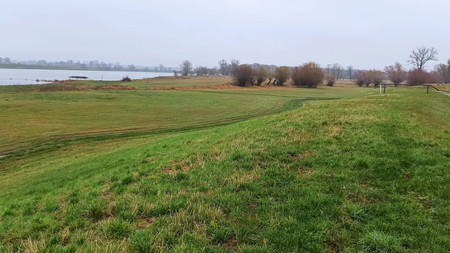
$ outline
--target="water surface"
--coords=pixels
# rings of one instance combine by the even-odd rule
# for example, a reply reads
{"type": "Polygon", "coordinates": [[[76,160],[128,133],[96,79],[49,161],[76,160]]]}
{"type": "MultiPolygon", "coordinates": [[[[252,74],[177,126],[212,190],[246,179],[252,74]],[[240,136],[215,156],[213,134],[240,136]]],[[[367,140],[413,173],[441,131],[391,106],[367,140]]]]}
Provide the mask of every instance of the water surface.
{"type": "Polygon", "coordinates": [[[57,80],[67,80],[71,79],[70,76],[84,76],[88,78],[88,80],[97,80],[114,81],[121,80],[123,77],[128,76],[132,79],[139,79],[156,77],[161,76],[169,76],[173,75],[172,73],[156,72],[138,72],[116,71],[94,71],[72,70],[64,70],[30,69],[0,69],[0,85],[15,85],[38,84],[42,84],[57,80]]]}

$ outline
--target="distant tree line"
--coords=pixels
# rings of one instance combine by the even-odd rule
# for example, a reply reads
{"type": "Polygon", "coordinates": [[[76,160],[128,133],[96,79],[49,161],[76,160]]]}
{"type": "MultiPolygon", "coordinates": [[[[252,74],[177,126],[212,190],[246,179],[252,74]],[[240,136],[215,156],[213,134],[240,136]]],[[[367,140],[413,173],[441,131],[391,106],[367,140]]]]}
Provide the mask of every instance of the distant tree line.
{"type": "Polygon", "coordinates": [[[210,76],[217,75],[232,76],[235,85],[242,86],[259,86],[265,83],[265,85],[281,86],[290,80],[293,85],[300,87],[316,87],[321,84],[329,86],[333,86],[336,80],[346,79],[352,81],[360,87],[364,86],[368,87],[372,85],[376,87],[382,84],[391,83],[397,86],[403,83],[411,85],[419,85],[427,83],[450,83],[450,59],[444,64],[436,65],[433,71],[427,72],[424,67],[428,62],[437,60],[437,50],[433,48],[427,48],[423,46],[412,51],[409,57],[409,63],[413,65],[413,69],[407,71],[402,64],[396,62],[392,65],[387,66],[382,70],[375,69],[367,70],[356,69],[352,66],[344,67],[337,63],[327,65],[323,68],[315,62],[311,62],[295,67],[258,64],[240,64],[238,60],[233,60],[229,63],[224,59],[218,61],[218,67],[209,68],[205,66],[199,66],[193,69],[191,61],[186,60],[180,65],[181,75],[186,76],[192,75],[199,76],[210,76]]]}
{"type": "Polygon", "coordinates": [[[53,62],[44,60],[32,61],[13,61],[8,57],[0,57],[0,67],[15,68],[34,68],[57,69],[63,69],[86,70],[91,70],[114,71],[132,71],[155,72],[172,72],[175,68],[170,67],[166,67],[160,63],[159,66],[149,67],[137,66],[132,64],[128,65],[122,65],[118,62],[114,63],[108,63],[101,61],[91,60],[93,61],[75,61],[71,60],[63,61],[55,61],[53,62]]]}
{"type": "Polygon", "coordinates": [[[450,83],[450,59],[447,60],[447,63],[442,63],[435,66],[434,70],[428,72],[425,68],[426,64],[431,61],[437,61],[437,50],[433,48],[428,48],[421,46],[411,52],[408,62],[413,66],[413,69],[407,71],[400,63],[396,62],[392,65],[385,67],[384,71],[374,69],[372,70],[359,70],[355,72],[355,83],[360,86],[365,85],[367,88],[371,83],[376,87],[386,80],[397,86],[403,83],[410,85],[422,85],[428,83],[450,83]]]}

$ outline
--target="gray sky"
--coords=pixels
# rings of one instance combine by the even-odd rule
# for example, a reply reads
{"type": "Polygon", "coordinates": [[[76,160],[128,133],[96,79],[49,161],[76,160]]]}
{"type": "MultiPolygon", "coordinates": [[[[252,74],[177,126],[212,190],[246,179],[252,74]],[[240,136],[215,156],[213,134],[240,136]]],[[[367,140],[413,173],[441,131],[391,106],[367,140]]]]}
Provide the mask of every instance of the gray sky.
{"type": "MultiPolygon", "coordinates": [[[[1,0],[0,11],[1,44],[0,56],[20,60],[95,60],[125,64],[178,66],[182,60],[189,59],[195,67],[199,65],[216,66],[219,59],[238,59],[242,63],[259,63],[295,66],[311,60],[323,65],[339,62],[342,66],[352,65],[357,68],[382,68],[397,61],[405,65],[410,51],[420,45],[438,49],[439,62],[444,62],[450,57],[450,0],[380,0],[376,1],[354,0],[309,0],[219,0],[168,0],[164,1],[142,0],[1,0]]],[[[438,62],[428,64],[430,69],[438,62]]]]}

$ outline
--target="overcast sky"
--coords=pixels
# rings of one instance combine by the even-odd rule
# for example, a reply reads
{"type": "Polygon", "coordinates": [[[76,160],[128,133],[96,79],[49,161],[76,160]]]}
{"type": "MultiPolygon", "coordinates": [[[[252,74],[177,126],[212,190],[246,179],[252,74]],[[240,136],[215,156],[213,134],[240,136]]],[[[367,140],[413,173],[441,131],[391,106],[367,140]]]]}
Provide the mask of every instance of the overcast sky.
{"type": "MultiPolygon", "coordinates": [[[[382,68],[397,61],[406,65],[410,51],[420,45],[438,49],[439,62],[443,62],[450,57],[450,0],[377,0],[373,1],[357,0],[271,0],[162,0],[158,1],[146,0],[2,0],[0,7],[0,56],[20,60],[94,60],[151,66],[161,64],[168,66],[178,66],[182,60],[189,59],[195,67],[199,65],[216,66],[219,59],[238,59],[242,63],[259,63],[294,66],[313,60],[324,66],[333,63],[339,63],[344,66],[351,65],[357,68],[382,68]]],[[[427,64],[431,69],[437,62],[427,64]]]]}

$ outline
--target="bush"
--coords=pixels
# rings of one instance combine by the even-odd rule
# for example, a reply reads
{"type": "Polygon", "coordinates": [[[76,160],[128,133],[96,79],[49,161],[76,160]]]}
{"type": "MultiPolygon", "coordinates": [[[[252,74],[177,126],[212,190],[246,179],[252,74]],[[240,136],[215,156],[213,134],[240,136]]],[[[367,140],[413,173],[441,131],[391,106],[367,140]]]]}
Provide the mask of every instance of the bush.
{"type": "Polygon", "coordinates": [[[323,82],[324,78],[324,74],[319,64],[312,62],[304,64],[300,67],[296,67],[292,70],[292,74],[291,77],[293,81],[294,85],[302,87],[317,87],[317,85],[323,82]]]}
{"type": "Polygon", "coordinates": [[[235,84],[239,86],[244,86],[248,83],[252,84],[254,76],[254,72],[253,68],[249,65],[245,64],[241,65],[240,65],[234,68],[232,75],[233,75],[234,83],[235,84]]]}
{"type": "Polygon", "coordinates": [[[124,82],[131,82],[132,81],[130,77],[126,76],[124,77],[123,77],[121,81],[124,82]]]}
{"type": "Polygon", "coordinates": [[[327,74],[325,77],[326,85],[330,87],[334,86],[334,84],[336,80],[335,76],[332,74],[327,74]]]}
{"type": "Polygon", "coordinates": [[[355,83],[360,87],[362,87],[362,85],[366,85],[366,87],[368,87],[372,81],[371,76],[370,78],[370,73],[367,71],[360,70],[355,73],[355,83]]]}
{"type": "Polygon", "coordinates": [[[265,68],[261,67],[255,71],[256,81],[256,85],[260,86],[267,78],[268,76],[268,72],[265,68]]]}
{"type": "Polygon", "coordinates": [[[280,66],[275,69],[274,78],[277,81],[274,81],[274,84],[280,86],[281,86],[289,79],[290,71],[289,67],[285,66],[280,66]]]}
{"type": "Polygon", "coordinates": [[[428,82],[430,78],[428,73],[420,69],[414,69],[408,73],[408,76],[407,81],[409,85],[422,85],[428,82]]]}
{"type": "Polygon", "coordinates": [[[366,86],[369,86],[371,82],[372,83],[373,83],[375,87],[381,85],[384,79],[384,74],[382,71],[376,70],[375,69],[367,72],[368,78],[370,81],[367,83],[366,81],[366,86]]]}
{"type": "Polygon", "coordinates": [[[446,77],[441,74],[441,73],[437,71],[432,71],[434,72],[430,72],[429,75],[430,80],[428,81],[431,83],[444,83],[446,82],[445,78],[446,77]]]}
{"type": "Polygon", "coordinates": [[[396,62],[395,65],[393,65],[385,67],[385,71],[390,81],[391,80],[395,86],[397,86],[406,79],[406,71],[405,71],[400,63],[396,62]]]}
{"type": "Polygon", "coordinates": [[[363,87],[361,86],[365,83],[366,77],[366,72],[361,70],[359,71],[358,71],[354,74],[355,82],[359,87],[363,87]]]}

